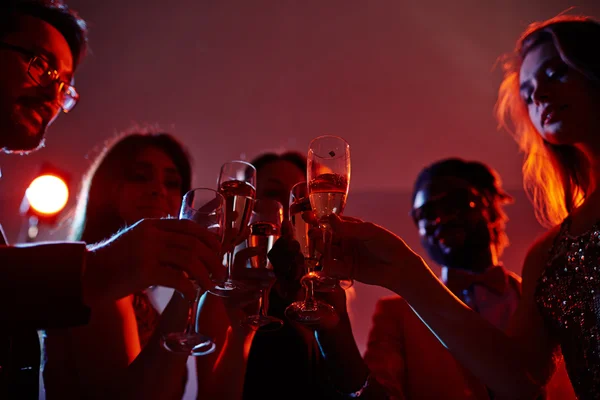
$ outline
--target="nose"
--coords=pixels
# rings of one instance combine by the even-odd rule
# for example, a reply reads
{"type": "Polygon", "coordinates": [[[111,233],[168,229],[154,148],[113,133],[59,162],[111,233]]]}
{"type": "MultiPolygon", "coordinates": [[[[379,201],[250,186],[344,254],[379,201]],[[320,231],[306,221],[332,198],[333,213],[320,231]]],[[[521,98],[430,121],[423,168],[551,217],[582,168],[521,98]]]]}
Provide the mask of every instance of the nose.
{"type": "Polygon", "coordinates": [[[165,185],[158,179],[153,179],[150,184],[150,192],[152,196],[154,196],[165,197],[167,193],[167,189],[165,185]]]}
{"type": "Polygon", "coordinates": [[[538,83],[533,90],[532,94],[531,95],[532,100],[536,106],[538,106],[542,103],[546,103],[548,100],[548,94],[546,89],[544,85],[538,83]]]}

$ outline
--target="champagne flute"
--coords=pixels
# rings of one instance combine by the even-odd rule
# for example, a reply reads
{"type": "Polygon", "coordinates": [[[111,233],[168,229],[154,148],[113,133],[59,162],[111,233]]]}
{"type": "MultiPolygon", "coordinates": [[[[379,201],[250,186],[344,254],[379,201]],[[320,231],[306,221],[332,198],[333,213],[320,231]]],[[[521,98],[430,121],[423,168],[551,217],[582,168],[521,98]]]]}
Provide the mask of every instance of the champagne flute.
{"type": "MultiPolygon", "coordinates": [[[[326,135],[315,138],[310,142],[307,160],[308,164],[307,175],[309,198],[312,207],[323,233],[324,249],[324,254],[329,255],[331,247],[332,230],[327,218],[333,214],[341,215],[345,207],[348,192],[351,173],[350,154],[350,146],[342,137],[326,135]]],[[[327,271],[322,271],[317,289],[331,287],[338,285],[347,288],[352,285],[352,281],[346,277],[327,275],[327,271]]]]}
{"type": "Polygon", "coordinates": [[[337,314],[334,307],[322,301],[315,299],[314,294],[314,288],[320,277],[318,272],[315,271],[318,260],[318,255],[313,240],[309,235],[309,231],[314,227],[318,226],[318,222],[315,214],[312,210],[308,193],[307,181],[296,184],[291,190],[290,197],[290,206],[289,210],[291,223],[293,228],[295,238],[300,244],[301,251],[304,257],[304,262],[305,274],[302,279],[301,282],[305,289],[305,299],[301,301],[297,301],[289,305],[285,310],[285,314],[288,319],[305,324],[315,324],[326,318],[335,318],[337,314]]]}
{"type": "Polygon", "coordinates": [[[231,161],[222,165],[218,181],[218,190],[225,199],[225,216],[223,249],[225,253],[227,271],[225,280],[209,291],[213,294],[222,297],[229,297],[236,291],[244,288],[241,283],[232,281],[232,264],[235,247],[245,241],[249,234],[249,222],[252,214],[253,204],[256,194],[256,169],[249,163],[242,161],[231,161]]]}
{"type": "MultiPolygon", "coordinates": [[[[250,258],[250,262],[251,268],[264,268],[270,270],[274,268],[268,259],[267,255],[281,234],[281,227],[283,219],[283,206],[278,201],[267,199],[259,199],[254,202],[254,208],[251,219],[250,234],[247,240],[248,247],[257,247],[261,252],[257,255],[250,258]]],[[[279,329],[284,323],[281,319],[268,315],[268,303],[271,284],[266,288],[261,290],[261,302],[258,314],[249,316],[243,321],[243,325],[248,326],[256,330],[263,327],[269,330],[279,329]]]]}
{"type": "MultiPolygon", "coordinates": [[[[219,241],[223,241],[223,230],[225,199],[216,190],[205,188],[198,188],[187,192],[184,196],[180,212],[179,218],[191,220],[207,229],[218,237],[219,241]]],[[[190,302],[186,329],[182,332],[168,333],[162,337],[162,343],[165,348],[173,352],[186,353],[190,355],[199,356],[210,354],[215,350],[215,343],[208,337],[197,331],[197,317],[200,300],[203,290],[195,281],[191,280],[196,290],[195,302],[190,302]]]]}

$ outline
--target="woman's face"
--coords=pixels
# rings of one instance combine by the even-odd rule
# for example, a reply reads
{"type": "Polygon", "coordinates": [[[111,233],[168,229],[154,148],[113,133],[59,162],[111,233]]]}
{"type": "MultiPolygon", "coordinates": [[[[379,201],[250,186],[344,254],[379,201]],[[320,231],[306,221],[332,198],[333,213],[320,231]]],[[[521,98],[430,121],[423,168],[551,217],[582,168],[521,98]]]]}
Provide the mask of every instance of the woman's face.
{"type": "Polygon", "coordinates": [[[284,160],[278,160],[264,165],[257,172],[257,199],[269,199],[278,201],[284,206],[284,215],[288,216],[289,199],[291,188],[297,183],[306,180],[306,175],[294,163],[284,160]]]}
{"type": "Polygon", "coordinates": [[[599,134],[600,130],[600,89],[589,81],[584,75],[568,66],[562,59],[552,41],[545,41],[535,46],[525,55],[520,71],[520,94],[528,109],[529,116],[533,125],[546,141],[553,144],[580,144],[589,145],[591,140],[600,142],[599,134]]]}
{"type": "Polygon", "coordinates": [[[118,211],[120,216],[129,226],[144,218],[160,218],[178,215],[182,197],[181,191],[182,179],[172,159],[163,151],[155,147],[147,147],[138,153],[129,171],[126,171],[126,181],[120,186],[118,193],[118,211]]]}

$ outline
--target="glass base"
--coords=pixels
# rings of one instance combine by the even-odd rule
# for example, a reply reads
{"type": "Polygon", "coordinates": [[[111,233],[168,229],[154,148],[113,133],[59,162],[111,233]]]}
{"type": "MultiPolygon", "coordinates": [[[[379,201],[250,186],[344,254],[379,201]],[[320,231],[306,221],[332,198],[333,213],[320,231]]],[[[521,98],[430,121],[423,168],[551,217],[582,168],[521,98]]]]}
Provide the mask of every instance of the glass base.
{"type": "Polygon", "coordinates": [[[334,307],[322,301],[314,301],[310,303],[306,303],[305,301],[297,301],[288,306],[285,311],[286,317],[291,320],[300,323],[308,325],[318,325],[328,321],[333,321],[338,318],[334,307]]]}
{"type": "Polygon", "coordinates": [[[254,330],[267,331],[274,331],[279,329],[283,326],[284,322],[280,319],[271,316],[255,315],[251,315],[246,318],[242,323],[243,326],[246,326],[254,330]]]}
{"type": "Polygon", "coordinates": [[[219,297],[231,297],[243,290],[245,290],[245,286],[239,282],[235,282],[232,280],[227,280],[229,281],[222,282],[213,288],[208,290],[208,292],[219,297]]]}
{"type": "Polygon", "coordinates": [[[171,333],[164,336],[160,339],[164,348],[172,352],[179,353],[183,353],[195,356],[201,356],[209,354],[215,351],[216,347],[215,343],[209,337],[195,333],[177,332],[179,333],[171,333]]]}

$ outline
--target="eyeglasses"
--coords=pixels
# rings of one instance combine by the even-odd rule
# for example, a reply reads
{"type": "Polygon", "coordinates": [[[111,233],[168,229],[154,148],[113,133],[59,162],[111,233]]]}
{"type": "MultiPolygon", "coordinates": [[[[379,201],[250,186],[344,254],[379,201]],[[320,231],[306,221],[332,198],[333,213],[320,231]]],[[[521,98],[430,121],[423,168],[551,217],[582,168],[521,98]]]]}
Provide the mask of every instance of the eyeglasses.
{"type": "Polygon", "coordinates": [[[0,47],[12,50],[20,53],[30,58],[27,71],[30,78],[41,87],[47,87],[55,83],[59,84],[59,94],[58,102],[63,112],[67,113],[73,109],[79,100],[79,95],[74,87],[67,82],[61,79],[57,70],[51,66],[48,60],[32,51],[21,47],[6,43],[0,41],[0,47]]]}
{"type": "Polygon", "coordinates": [[[488,206],[489,204],[485,197],[473,189],[456,189],[439,195],[432,198],[421,206],[410,211],[410,215],[417,226],[420,220],[435,221],[439,218],[450,217],[462,214],[470,210],[488,206]]]}

